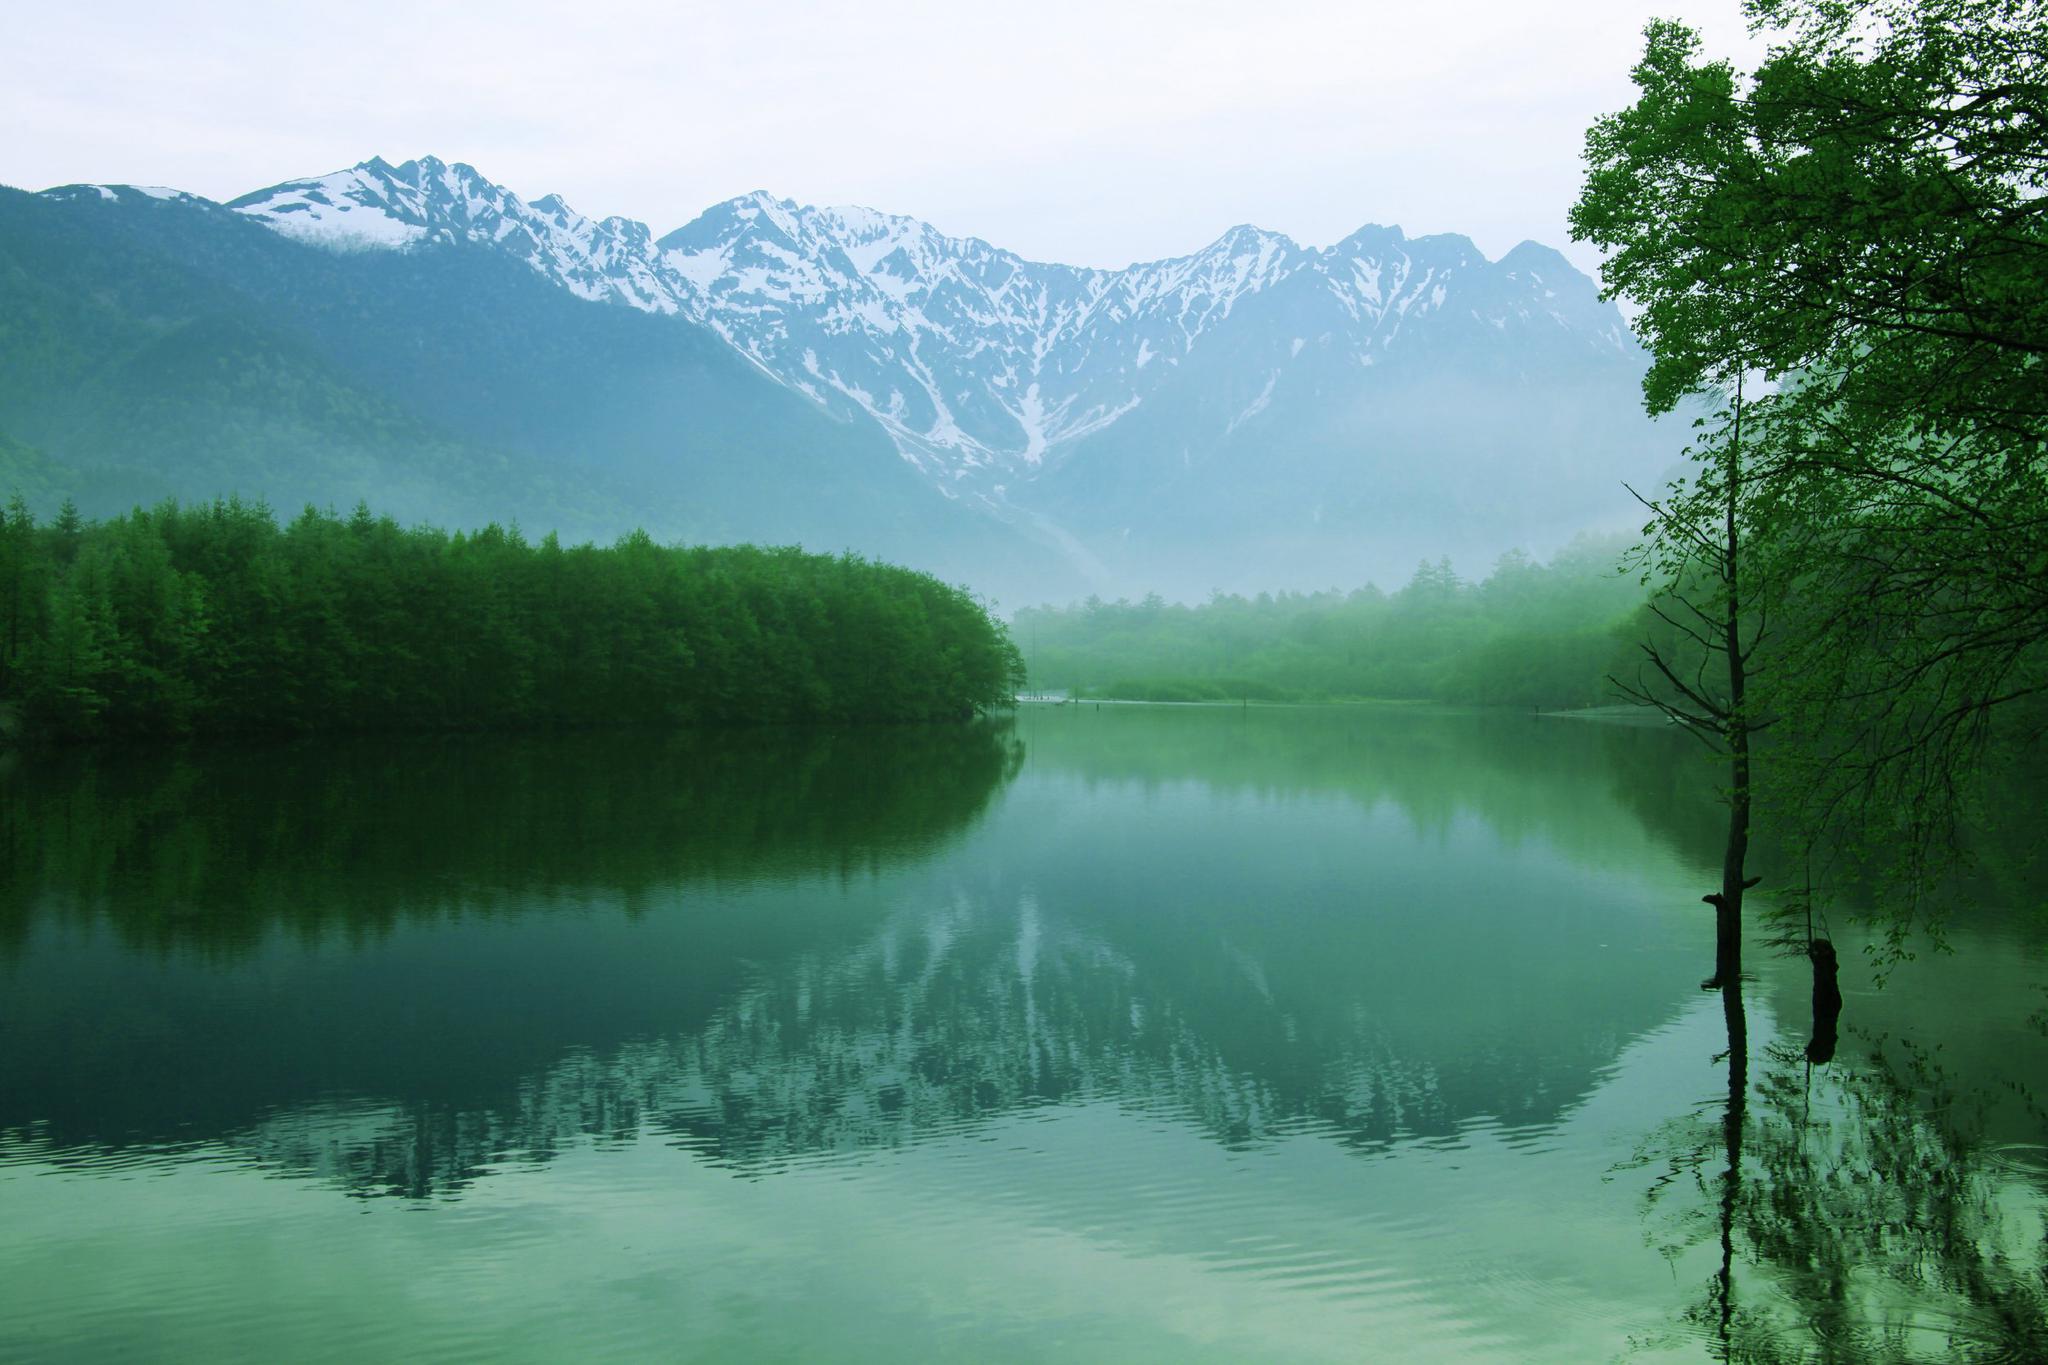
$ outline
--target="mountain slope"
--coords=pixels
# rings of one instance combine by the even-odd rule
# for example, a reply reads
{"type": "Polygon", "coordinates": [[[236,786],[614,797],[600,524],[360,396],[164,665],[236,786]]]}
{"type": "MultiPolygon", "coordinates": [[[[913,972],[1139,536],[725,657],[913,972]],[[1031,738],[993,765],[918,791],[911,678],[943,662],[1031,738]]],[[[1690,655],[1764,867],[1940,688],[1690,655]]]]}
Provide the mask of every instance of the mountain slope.
{"type": "MultiPolygon", "coordinates": [[[[162,429],[203,435],[210,407],[251,428],[282,421],[302,483],[349,488],[389,473],[478,487],[460,508],[603,529],[629,508],[665,534],[842,545],[928,564],[1018,601],[1072,592],[1311,586],[1401,577],[1418,556],[1453,552],[1471,567],[1514,544],[1545,551],[1581,528],[1626,525],[1634,513],[1620,482],[1657,477],[1679,442],[1639,417],[1640,348],[1594,284],[1556,253],[1528,242],[1493,262],[1465,239],[1370,226],[1324,249],[1242,225],[1193,255],[1111,271],[1039,263],[903,216],[743,195],[662,237],[626,218],[588,219],[554,196],[528,201],[464,166],[426,158],[395,165],[378,159],[220,204],[130,187],[72,187],[0,205],[0,253],[40,229],[74,258],[18,266],[12,299],[43,291],[36,337],[0,333],[49,380],[0,387],[0,426],[57,458],[125,459],[162,429]],[[92,275],[113,269],[149,279],[151,288],[101,317],[92,275]],[[198,322],[183,369],[126,345],[198,322]],[[197,355],[236,382],[200,384],[197,355]]],[[[197,456],[171,441],[186,476],[197,456]]]]}
{"type": "Polygon", "coordinates": [[[897,558],[958,577],[977,567],[1037,566],[1032,550],[999,524],[950,503],[916,478],[874,428],[833,419],[687,320],[591,306],[500,252],[464,240],[406,252],[332,251],[309,246],[207,202],[93,187],[35,195],[0,195],[0,307],[14,323],[1,332],[0,426],[127,491],[126,500],[238,490],[283,504],[369,500],[400,515],[474,524],[493,519],[606,539],[639,523],[663,538],[789,542],[897,558]]]}
{"type": "Polygon", "coordinates": [[[495,246],[581,298],[697,320],[788,386],[847,421],[871,421],[933,486],[1054,539],[1108,580],[1198,593],[1212,586],[1344,581],[1395,572],[1422,552],[1485,556],[1517,543],[1544,547],[1587,525],[1624,525],[1634,514],[1620,482],[1657,476],[1679,442],[1640,418],[1635,389],[1645,359],[1616,311],[1562,255],[1530,242],[1491,262],[1462,236],[1413,238],[1373,226],[1320,250],[1244,225],[1194,255],[1108,271],[1039,263],[906,217],[863,209],[806,207],[758,192],[727,201],[659,240],[628,219],[584,219],[553,198],[527,203],[464,167],[427,159],[392,166],[381,161],[248,196],[234,207],[287,233],[336,245],[464,241],[495,246]]]}

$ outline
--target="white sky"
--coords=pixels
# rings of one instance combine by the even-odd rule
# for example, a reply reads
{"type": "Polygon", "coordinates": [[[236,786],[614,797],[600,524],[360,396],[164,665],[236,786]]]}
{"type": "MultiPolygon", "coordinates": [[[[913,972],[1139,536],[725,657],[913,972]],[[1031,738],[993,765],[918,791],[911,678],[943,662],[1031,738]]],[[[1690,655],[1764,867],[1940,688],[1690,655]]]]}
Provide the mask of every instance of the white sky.
{"type": "Polygon", "coordinates": [[[1495,257],[1526,237],[1564,248],[1590,269],[1592,254],[1566,245],[1565,213],[1576,192],[1583,131],[1593,116],[1626,104],[1643,21],[1653,13],[1689,18],[1717,53],[1752,54],[1736,0],[1505,2],[1490,0],[1044,0],[1026,5],[877,0],[847,5],[630,0],[300,3],[295,0],[77,0],[47,4],[0,0],[0,182],[30,189],[81,181],[163,184],[219,199],[381,155],[465,161],[529,199],[555,191],[588,215],[626,214],[665,233],[716,201],[759,187],[809,203],[855,203],[916,216],[1036,258],[1110,267],[1192,251],[1245,221],[1321,246],[1373,221],[1411,232],[1462,231],[1495,257]]]}

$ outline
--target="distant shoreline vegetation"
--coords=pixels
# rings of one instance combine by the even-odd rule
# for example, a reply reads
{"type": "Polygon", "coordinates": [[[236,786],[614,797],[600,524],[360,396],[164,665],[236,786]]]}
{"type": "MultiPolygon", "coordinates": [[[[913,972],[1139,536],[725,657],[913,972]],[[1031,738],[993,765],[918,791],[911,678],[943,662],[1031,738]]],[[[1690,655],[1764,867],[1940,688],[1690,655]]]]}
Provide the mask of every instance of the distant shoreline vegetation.
{"type": "Polygon", "coordinates": [[[1409,584],[1390,595],[1370,586],[1349,592],[1218,595],[1199,607],[1170,604],[1155,595],[1139,603],[1090,601],[1068,608],[1040,607],[1018,611],[1013,628],[1025,651],[1030,685],[1088,699],[1170,702],[1376,700],[1573,709],[1614,701],[1609,678],[1638,624],[1645,595],[1638,581],[1616,569],[1627,542],[1584,538],[1543,565],[1518,551],[1503,556],[1485,581],[1460,580],[1448,561],[1421,564],[1409,584]]]}
{"type": "Polygon", "coordinates": [[[492,525],[471,533],[404,527],[359,505],[349,517],[310,509],[282,526],[267,506],[231,498],[187,507],[172,502],[94,523],[70,508],[41,526],[19,497],[0,516],[0,710],[25,742],[192,735],[563,728],[595,726],[914,722],[962,719],[1012,701],[1023,665],[1003,626],[968,592],[907,568],[790,548],[662,546],[638,531],[607,547],[527,541],[518,530],[492,525]]]}

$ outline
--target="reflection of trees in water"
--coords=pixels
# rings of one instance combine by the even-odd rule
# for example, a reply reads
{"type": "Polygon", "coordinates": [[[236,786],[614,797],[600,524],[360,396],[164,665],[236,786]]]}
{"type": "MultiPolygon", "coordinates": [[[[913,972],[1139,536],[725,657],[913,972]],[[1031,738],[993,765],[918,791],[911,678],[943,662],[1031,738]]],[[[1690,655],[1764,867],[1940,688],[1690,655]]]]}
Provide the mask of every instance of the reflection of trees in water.
{"type": "Polygon", "coordinates": [[[1360,999],[1336,1010],[1349,1026],[1290,1056],[1232,1048],[1240,1035],[1294,1030],[1290,1001],[1273,999],[1230,945],[1218,942],[1200,959],[1160,957],[1157,944],[1116,945],[1046,909],[1029,894],[999,907],[965,894],[925,915],[901,914],[846,952],[809,952],[760,973],[687,1034],[630,1042],[603,1055],[579,1050],[521,1083],[503,1104],[462,1112],[426,1106],[297,1107],[275,1113],[233,1141],[244,1150],[293,1172],[336,1180],[356,1193],[425,1196],[453,1191],[500,1162],[543,1158],[579,1142],[662,1137],[741,1173],[943,1138],[1036,1105],[1098,1097],[1172,1116],[1226,1145],[1254,1144],[1310,1127],[1350,1147],[1375,1151],[1412,1136],[1452,1133],[1474,1117],[1526,1126],[1551,1117],[1583,1091],[1612,1050],[1599,1040],[1531,1039],[1479,1058],[1429,1048],[1428,1035],[1396,1034],[1360,999]],[[1187,990],[1193,979],[1221,975],[1243,983],[1234,994],[1187,990]]]}
{"type": "Polygon", "coordinates": [[[1345,795],[1366,806],[1392,800],[1420,830],[1437,834],[1463,814],[1476,813],[1506,842],[1539,836],[1580,862],[1603,866],[1639,859],[1648,840],[1664,843],[1688,858],[1717,859],[1716,827],[1720,814],[1711,780],[1703,780],[1699,746],[1665,727],[1594,723],[1507,711],[1458,711],[1424,706],[1362,704],[1348,706],[1251,708],[1034,708],[1020,726],[1036,766],[1096,779],[1153,782],[1192,778],[1218,790],[1345,795]]]}
{"type": "MultiPolygon", "coordinates": [[[[1564,962],[1545,914],[1498,923],[1490,901],[1378,917],[1345,899],[1313,914],[1246,915],[1237,886],[1202,908],[1160,894],[1105,907],[1099,887],[1040,866],[1029,876],[976,864],[956,874],[981,879],[941,913],[901,916],[873,935],[875,903],[850,916],[796,882],[761,913],[715,917],[664,937],[674,962],[632,970],[632,1009],[586,988],[607,961],[593,953],[558,1016],[530,1018],[490,974],[511,966],[544,983],[557,964],[521,946],[472,970],[458,938],[391,971],[319,979],[285,1011],[257,1002],[272,1026],[236,1039],[230,1065],[196,1059],[212,1030],[241,1023],[181,979],[152,1006],[187,1046],[157,1049],[169,1068],[207,1066],[205,1083],[136,1087],[118,1044],[41,1068],[0,1064],[21,1119],[52,1122],[55,1142],[137,1141],[242,1134],[236,1141],[292,1170],[331,1174],[355,1188],[419,1192],[448,1188],[496,1161],[656,1125],[739,1167],[911,1142],[1020,1107],[1086,1093],[1171,1108],[1223,1142],[1250,1142],[1303,1122],[1367,1149],[1484,1118],[1512,1128],[1544,1123],[1585,1092],[1628,1037],[1669,1011],[1658,983],[1564,962]],[[441,1044],[418,1047],[408,995],[414,980],[432,993],[441,1044]],[[308,1103],[316,1074],[329,1094],[395,1098],[391,1104],[308,1103]]],[[[128,945],[234,955],[275,932],[374,938],[403,920],[565,905],[595,890],[635,901],[690,879],[809,877],[919,858],[971,825],[1020,760],[1009,732],[982,729],[827,736],[591,737],[392,746],[316,746],[151,766],[98,762],[68,776],[16,774],[25,818],[3,817],[9,881],[56,915],[106,919],[128,945]]],[[[1425,779],[1423,754],[1400,768],[1404,792],[1425,779]]],[[[957,875],[943,864],[907,884],[957,875]]],[[[103,1022],[83,1004],[66,1017],[103,1022]]]]}
{"type": "MultiPolygon", "coordinates": [[[[1719,796],[1726,778],[1711,753],[1667,724],[1610,724],[1500,710],[1470,711],[1392,704],[1315,707],[1035,707],[1019,726],[1037,767],[1104,780],[1155,782],[1194,778],[1215,789],[1344,795],[1366,806],[1390,800],[1423,832],[1441,833],[1461,814],[1476,813],[1507,842],[1540,837],[1585,865],[1636,868],[1654,847],[1706,868],[1720,868],[1726,814],[1719,796]]],[[[2038,912],[2019,926],[2037,942],[2048,929],[2048,776],[2016,764],[1987,782],[1982,801],[1997,817],[1961,833],[1972,859],[1966,871],[1937,889],[1921,911],[1982,905],[2038,912]]],[[[1815,874],[1846,917],[1886,920],[1885,845],[1841,850],[1815,874]]],[[[1786,897],[1800,874],[1766,803],[1751,835],[1750,860],[1765,897],[1786,897]]]]}
{"type": "Polygon", "coordinates": [[[1652,1147],[1667,1169],[1647,1197],[1669,1256],[1707,1240],[1719,1244],[1718,1267],[1683,1318],[1716,1358],[1745,1361],[2048,1360],[2048,1196],[1981,1139],[1986,1096],[1959,1092],[1927,1048],[1877,1038],[1855,1068],[1813,1066],[1801,1048],[1771,1047],[1753,1086],[1747,1082],[1746,1033],[1739,993],[1728,994],[1730,1092],[1719,1112],[1661,1131],[1652,1147]]]}
{"type": "Polygon", "coordinates": [[[76,754],[19,764],[0,778],[0,953],[21,944],[33,914],[105,918],[129,945],[240,954],[273,929],[306,937],[380,935],[407,918],[504,912],[543,897],[618,894],[631,909],[649,893],[682,881],[848,873],[925,855],[971,826],[1020,765],[1023,753],[1006,726],[983,724],[842,731],[665,732],[334,742],[137,755],[76,754]]]}

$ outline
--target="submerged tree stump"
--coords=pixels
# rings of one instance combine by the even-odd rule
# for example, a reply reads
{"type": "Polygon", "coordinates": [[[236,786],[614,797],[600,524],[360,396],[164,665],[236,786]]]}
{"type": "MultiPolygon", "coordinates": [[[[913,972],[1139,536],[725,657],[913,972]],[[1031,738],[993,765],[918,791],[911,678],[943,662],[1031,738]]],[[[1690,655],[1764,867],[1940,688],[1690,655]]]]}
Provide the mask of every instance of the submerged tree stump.
{"type": "Polygon", "coordinates": [[[1829,939],[1813,939],[1807,946],[1813,972],[1811,1036],[1806,1049],[1807,1061],[1820,1066],[1832,1060],[1837,1046],[1839,1016],[1844,1005],[1838,982],[1838,956],[1829,939]]]}

